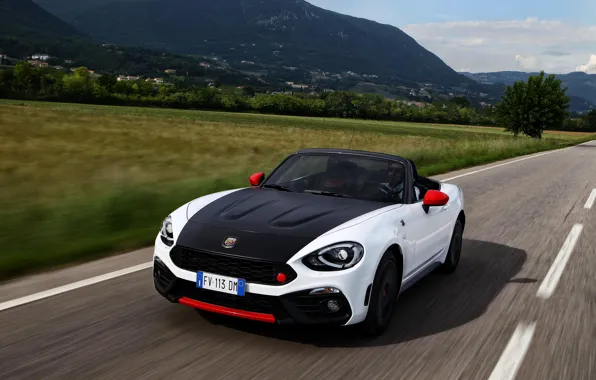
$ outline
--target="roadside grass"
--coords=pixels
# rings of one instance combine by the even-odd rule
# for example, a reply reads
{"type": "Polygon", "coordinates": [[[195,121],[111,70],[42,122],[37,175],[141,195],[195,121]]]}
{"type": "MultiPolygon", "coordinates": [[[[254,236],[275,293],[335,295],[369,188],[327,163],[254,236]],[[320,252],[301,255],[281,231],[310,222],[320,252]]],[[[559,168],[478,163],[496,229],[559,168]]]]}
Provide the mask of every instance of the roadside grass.
{"type": "Polygon", "coordinates": [[[542,141],[513,137],[497,128],[291,117],[233,113],[12,101],[1,100],[0,105],[0,245],[0,280],[42,269],[90,259],[151,244],[164,217],[174,209],[194,198],[211,192],[248,185],[247,176],[261,170],[268,172],[287,154],[305,147],[347,147],[399,154],[415,160],[422,175],[431,175],[526,154],[563,147],[594,139],[594,134],[548,132],[542,141]]]}

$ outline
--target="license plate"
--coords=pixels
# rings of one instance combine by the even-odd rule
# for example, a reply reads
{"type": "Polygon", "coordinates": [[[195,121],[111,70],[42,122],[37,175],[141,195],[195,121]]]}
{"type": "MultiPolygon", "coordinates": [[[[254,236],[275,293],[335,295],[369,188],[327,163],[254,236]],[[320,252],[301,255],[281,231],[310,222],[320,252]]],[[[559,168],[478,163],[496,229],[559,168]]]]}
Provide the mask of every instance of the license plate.
{"type": "Polygon", "coordinates": [[[241,296],[245,295],[246,280],[242,279],[204,272],[197,272],[196,284],[197,288],[204,289],[226,293],[241,296]]]}

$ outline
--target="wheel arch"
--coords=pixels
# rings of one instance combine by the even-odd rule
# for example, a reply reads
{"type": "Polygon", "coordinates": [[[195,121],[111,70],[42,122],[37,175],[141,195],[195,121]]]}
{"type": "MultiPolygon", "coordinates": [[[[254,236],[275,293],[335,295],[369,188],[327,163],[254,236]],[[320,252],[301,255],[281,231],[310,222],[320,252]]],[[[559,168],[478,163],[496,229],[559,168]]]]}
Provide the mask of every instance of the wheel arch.
{"type": "Polygon", "coordinates": [[[398,244],[392,244],[392,245],[388,247],[387,251],[391,252],[391,253],[400,266],[401,275],[401,279],[400,282],[403,281],[403,277],[404,265],[405,267],[403,252],[401,248],[398,244]]]}
{"type": "MultiPolygon", "coordinates": [[[[401,273],[401,277],[399,283],[400,292],[403,284],[404,266],[405,265],[404,260],[403,252],[401,248],[398,244],[395,243],[387,248],[379,260],[379,262],[375,268],[375,274],[378,269],[378,267],[383,256],[388,252],[391,254],[398,264],[400,268],[398,269],[401,273]]],[[[368,307],[371,295],[374,279],[374,275],[372,282],[368,285],[365,293],[364,306],[368,307]]]]}
{"type": "Polygon", "coordinates": [[[459,213],[457,219],[458,220],[460,221],[462,225],[462,229],[465,229],[466,221],[466,216],[464,210],[462,209],[459,213]]]}

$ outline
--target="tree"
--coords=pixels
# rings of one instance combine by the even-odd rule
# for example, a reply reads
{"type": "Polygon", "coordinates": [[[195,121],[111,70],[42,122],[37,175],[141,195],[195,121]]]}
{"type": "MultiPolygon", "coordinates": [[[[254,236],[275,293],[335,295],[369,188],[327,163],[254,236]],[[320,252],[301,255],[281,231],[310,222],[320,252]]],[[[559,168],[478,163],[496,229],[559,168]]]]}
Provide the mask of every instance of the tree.
{"type": "Polygon", "coordinates": [[[459,107],[470,107],[471,104],[467,98],[462,96],[456,96],[451,99],[451,102],[459,107]]]}
{"type": "Polygon", "coordinates": [[[590,131],[596,131],[596,110],[590,110],[583,118],[583,125],[584,123],[586,129],[590,131]]]}
{"type": "Polygon", "coordinates": [[[98,83],[102,86],[109,90],[110,90],[115,86],[117,82],[117,78],[113,75],[112,75],[105,73],[98,78],[98,83]]]}
{"type": "Polygon", "coordinates": [[[497,124],[515,135],[523,134],[534,138],[541,139],[544,129],[560,129],[568,115],[568,108],[570,99],[566,94],[567,88],[562,88],[562,82],[552,74],[545,78],[545,74],[543,70],[539,75],[529,77],[527,82],[519,81],[507,87],[501,102],[495,107],[497,124]]]}

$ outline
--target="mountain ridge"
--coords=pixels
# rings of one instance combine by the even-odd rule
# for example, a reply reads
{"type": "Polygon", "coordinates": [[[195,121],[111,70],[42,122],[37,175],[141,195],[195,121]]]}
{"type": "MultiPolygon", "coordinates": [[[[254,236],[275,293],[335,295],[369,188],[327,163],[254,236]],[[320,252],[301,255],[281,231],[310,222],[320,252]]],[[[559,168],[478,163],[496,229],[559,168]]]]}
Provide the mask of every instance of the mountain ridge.
{"type": "Polygon", "coordinates": [[[63,37],[83,37],[83,34],[71,25],[55,17],[47,11],[30,0],[1,0],[0,5],[0,35],[11,35],[17,32],[20,38],[55,38],[56,36],[63,37]]]}
{"type": "Polygon", "coordinates": [[[73,9],[74,0],[36,0],[53,14],[65,16],[65,7],[69,5],[68,18],[75,27],[100,42],[160,49],[177,54],[199,54],[217,57],[233,62],[255,61],[260,64],[282,66],[296,66],[311,70],[339,71],[382,76],[396,82],[427,83],[452,86],[469,85],[473,83],[470,79],[457,73],[437,56],[420,45],[410,36],[398,28],[362,18],[353,17],[321,8],[302,0],[228,0],[224,2],[213,2],[209,0],[115,0],[95,0],[90,4],[80,4],[79,10],[73,9]]]}
{"type": "MultiPolygon", "coordinates": [[[[596,105],[596,74],[589,74],[577,71],[564,74],[555,74],[556,78],[561,80],[563,86],[568,88],[567,93],[570,95],[585,99],[591,103],[596,105]]],[[[475,80],[479,83],[488,84],[504,84],[511,85],[517,81],[526,81],[529,76],[539,74],[539,72],[503,71],[495,72],[480,72],[476,73],[464,72],[460,72],[471,79],[475,80]]]]}

